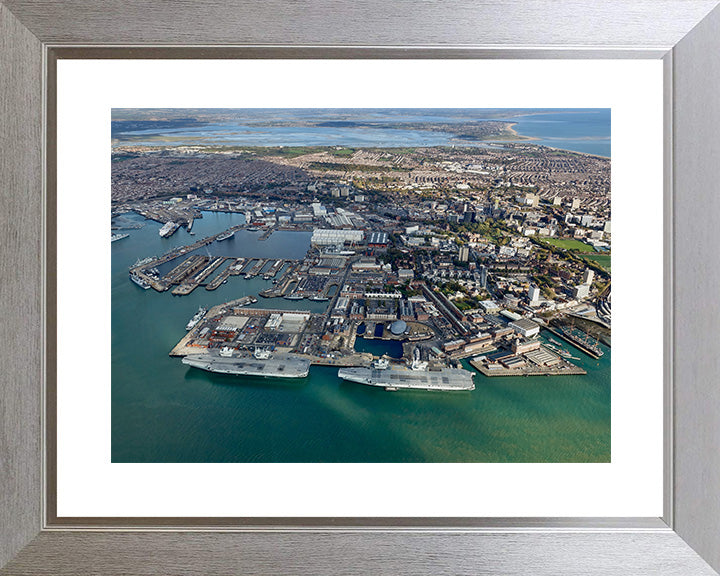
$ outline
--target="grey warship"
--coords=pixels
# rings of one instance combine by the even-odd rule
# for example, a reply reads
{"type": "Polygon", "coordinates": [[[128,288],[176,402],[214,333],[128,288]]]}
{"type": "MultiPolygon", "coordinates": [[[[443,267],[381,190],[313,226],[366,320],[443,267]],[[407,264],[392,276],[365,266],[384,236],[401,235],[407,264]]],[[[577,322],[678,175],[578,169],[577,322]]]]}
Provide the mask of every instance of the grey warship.
{"type": "Polygon", "coordinates": [[[372,386],[382,387],[391,391],[402,389],[415,389],[445,391],[473,390],[475,388],[473,380],[474,374],[466,370],[453,368],[442,368],[438,370],[430,370],[404,367],[390,368],[373,368],[355,367],[355,368],[340,368],[337,376],[345,380],[372,386]]]}
{"type": "Polygon", "coordinates": [[[209,351],[203,354],[191,354],[182,359],[183,364],[210,372],[242,376],[270,377],[275,378],[303,378],[309,374],[310,360],[288,354],[272,354],[268,351],[256,349],[255,353],[251,355],[237,354],[234,349],[226,347],[219,351],[209,351]]]}

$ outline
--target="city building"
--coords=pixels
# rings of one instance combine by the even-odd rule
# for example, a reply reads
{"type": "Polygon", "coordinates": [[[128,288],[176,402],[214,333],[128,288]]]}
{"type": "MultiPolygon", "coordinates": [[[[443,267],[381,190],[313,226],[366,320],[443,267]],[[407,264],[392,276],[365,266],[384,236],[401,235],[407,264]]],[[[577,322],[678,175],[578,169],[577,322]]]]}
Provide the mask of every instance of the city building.
{"type": "Polygon", "coordinates": [[[539,304],[540,294],[540,288],[534,284],[529,287],[528,296],[529,302],[531,306],[535,306],[539,304]]]}
{"type": "Polygon", "coordinates": [[[398,279],[402,282],[406,281],[407,280],[412,280],[414,277],[414,273],[413,269],[398,269],[398,279]]]}
{"type": "Polygon", "coordinates": [[[346,243],[355,244],[362,242],[364,235],[363,230],[341,229],[343,230],[327,229],[314,229],[310,244],[317,246],[326,246],[341,245],[346,243]]]}
{"type": "Polygon", "coordinates": [[[486,313],[497,312],[500,308],[496,302],[491,300],[480,301],[480,305],[486,313]]]}
{"type": "Polygon", "coordinates": [[[487,286],[487,276],[488,270],[486,266],[482,264],[479,268],[479,279],[478,281],[481,288],[485,289],[487,286]]]}
{"type": "Polygon", "coordinates": [[[388,234],[384,232],[370,232],[367,241],[369,247],[376,248],[386,248],[388,245],[388,234]]]}
{"type": "Polygon", "coordinates": [[[467,245],[463,245],[459,247],[458,260],[461,262],[467,262],[469,258],[469,248],[467,245]]]}
{"type": "Polygon", "coordinates": [[[510,322],[508,326],[514,329],[518,333],[526,338],[530,338],[538,334],[540,330],[540,326],[536,323],[530,320],[523,318],[515,321],[510,322]]]}
{"type": "Polygon", "coordinates": [[[592,283],[594,276],[594,272],[592,269],[588,268],[584,271],[583,277],[583,281],[582,284],[588,285],[592,284],[592,283]]]}
{"type": "Polygon", "coordinates": [[[582,284],[577,286],[573,290],[573,297],[577,299],[581,299],[589,297],[590,284],[582,284]]]}
{"type": "Polygon", "coordinates": [[[536,350],[540,348],[541,344],[540,340],[532,340],[526,341],[518,339],[518,340],[513,341],[512,347],[512,351],[516,354],[521,354],[536,350]]]}

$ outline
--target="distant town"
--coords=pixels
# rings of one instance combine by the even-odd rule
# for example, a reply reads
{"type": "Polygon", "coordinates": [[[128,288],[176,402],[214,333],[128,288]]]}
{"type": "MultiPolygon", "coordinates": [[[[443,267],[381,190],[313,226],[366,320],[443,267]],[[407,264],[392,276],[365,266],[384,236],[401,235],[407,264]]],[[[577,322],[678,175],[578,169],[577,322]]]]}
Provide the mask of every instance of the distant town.
{"type": "MultiPolygon", "coordinates": [[[[148,254],[129,269],[129,278],[140,288],[184,297],[196,290],[214,291],[230,280],[264,278],[267,287],[257,293],[198,311],[170,354],[199,369],[250,376],[305,377],[309,365],[337,366],[340,378],[387,389],[470,390],[478,381],[462,361],[486,377],[586,374],[575,361],[583,354],[595,359],[603,355],[600,343],[610,346],[611,308],[610,254],[611,250],[610,159],[550,148],[528,141],[499,146],[390,148],[221,146],[217,145],[116,145],[112,154],[113,241],[124,239],[123,215],[131,211],[161,224],[159,234],[168,238],[184,227],[191,235],[195,221],[210,211],[242,214],[245,222],[161,254],[148,254]],[[240,251],[231,257],[213,256],[204,248],[250,230],[260,242],[281,230],[310,233],[310,248],[302,258],[254,258],[240,251]],[[355,351],[357,339],[396,341],[402,348],[402,359],[355,351]],[[273,306],[274,299],[297,300],[295,310],[273,306]],[[303,302],[325,303],[324,312],[303,309],[303,302]]],[[[489,134],[509,134],[513,124],[492,121],[489,134]]]]}

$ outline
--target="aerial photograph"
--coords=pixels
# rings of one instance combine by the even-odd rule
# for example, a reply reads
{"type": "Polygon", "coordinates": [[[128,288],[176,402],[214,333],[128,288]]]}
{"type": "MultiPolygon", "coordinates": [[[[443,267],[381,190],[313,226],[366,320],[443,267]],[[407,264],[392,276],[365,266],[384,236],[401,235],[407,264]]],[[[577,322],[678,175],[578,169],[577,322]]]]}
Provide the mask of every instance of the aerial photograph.
{"type": "Polygon", "coordinates": [[[115,108],[111,124],[111,456],[114,463],[608,463],[611,459],[611,110],[607,108],[505,109],[471,108],[315,109],[115,108]]]}

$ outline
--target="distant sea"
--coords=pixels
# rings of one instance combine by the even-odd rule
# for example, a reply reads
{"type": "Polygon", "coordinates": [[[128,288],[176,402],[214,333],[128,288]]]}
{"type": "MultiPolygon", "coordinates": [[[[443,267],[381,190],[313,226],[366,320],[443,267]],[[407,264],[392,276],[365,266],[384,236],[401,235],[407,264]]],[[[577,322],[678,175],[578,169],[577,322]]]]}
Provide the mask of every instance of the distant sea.
{"type": "Polygon", "coordinates": [[[329,109],[277,110],[261,109],[256,110],[237,110],[233,120],[209,120],[210,123],[192,127],[135,130],[117,135],[116,144],[157,145],[167,144],[182,145],[283,146],[408,147],[439,146],[489,146],[488,142],[458,139],[453,133],[404,128],[390,126],[403,122],[441,122],[453,123],[489,120],[515,122],[514,128],[519,135],[536,138],[535,143],[559,149],[611,157],[611,109],[560,109],[491,111],[480,109],[369,109],[339,110],[329,109]],[[263,121],[284,122],[288,124],[317,119],[328,122],[341,121],[348,123],[381,122],[383,127],[359,126],[305,126],[299,125],[263,126],[263,121]]]}
{"type": "MultiPolygon", "coordinates": [[[[244,378],[213,374],[183,365],[180,360],[167,354],[186,333],[185,324],[200,306],[208,307],[245,295],[255,295],[271,281],[233,277],[213,293],[200,288],[184,298],[142,289],[128,280],[128,268],[139,258],[160,254],[245,221],[242,215],[206,212],[194,225],[195,237],[181,229],[168,239],[158,237],[159,224],[131,213],[124,217],[145,227],[125,231],[131,236],[112,244],[112,462],[610,462],[610,349],[602,345],[605,355],[597,361],[566,345],[588,376],[488,378],[476,372],[474,392],[387,391],[340,380],[334,367],[312,367],[309,377],[296,381],[244,378]]],[[[292,232],[276,233],[264,241],[248,231],[222,243],[208,246],[209,252],[229,255],[295,257],[307,248],[309,236],[292,232]]],[[[260,298],[254,306],[323,311],[327,303],[260,298]]],[[[367,340],[357,346],[397,355],[396,345],[367,340]]]]}

